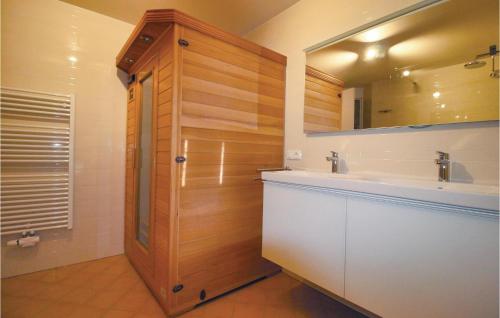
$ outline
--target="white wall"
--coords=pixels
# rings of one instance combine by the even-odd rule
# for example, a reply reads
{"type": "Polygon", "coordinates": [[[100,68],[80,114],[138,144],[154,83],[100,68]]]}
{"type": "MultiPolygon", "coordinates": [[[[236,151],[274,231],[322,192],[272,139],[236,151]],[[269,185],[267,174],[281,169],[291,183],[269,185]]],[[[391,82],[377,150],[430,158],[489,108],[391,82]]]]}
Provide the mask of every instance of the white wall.
{"type": "Polygon", "coordinates": [[[341,119],[341,130],[350,130],[354,129],[355,98],[356,88],[350,88],[342,91],[342,103],[341,108],[342,106],[341,119]]]}
{"type": "Polygon", "coordinates": [[[498,162],[498,123],[490,124],[475,124],[447,126],[422,130],[403,129],[397,130],[392,129],[376,132],[325,134],[321,136],[308,137],[303,132],[304,73],[305,57],[303,49],[401,9],[416,3],[416,0],[386,0],[382,1],[360,0],[301,0],[296,4],[249,33],[247,38],[288,56],[286,92],[286,119],[285,128],[287,149],[303,149],[303,161],[288,161],[290,167],[316,169],[328,171],[329,163],[323,158],[332,150],[340,152],[343,169],[351,171],[372,170],[389,173],[436,179],[437,169],[433,161],[436,150],[449,151],[454,164],[453,179],[460,181],[493,184],[498,184],[499,167],[498,162]]]}
{"type": "Polygon", "coordinates": [[[394,79],[390,80],[386,79],[373,82],[371,88],[371,97],[372,105],[371,122],[373,127],[385,127],[399,125],[411,125],[417,122],[433,124],[443,122],[475,121],[488,120],[499,117],[499,81],[490,77],[491,63],[489,60],[487,65],[481,68],[465,70],[462,63],[431,69],[413,70],[408,78],[394,79]],[[379,113],[380,109],[391,109],[391,113],[379,113]],[[433,96],[434,91],[439,91],[440,95],[437,99],[433,96]]]}
{"type": "Polygon", "coordinates": [[[118,75],[114,58],[133,29],[132,25],[55,0],[3,0],[2,5],[2,28],[1,73],[3,86],[59,93],[75,93],[76,102],[74,220],[74,229],[41,231],[41,242],[37,247],[25,249],[6,247],[4,242],[12,236],[2,238],[2,277],[10,276],[102,257],[123,253],[124,160],[126,109],[126,89],[118,77],[127,78],[122,74],[118,75]],[[78,57],[77,63],[68,62],[68,56],[78,57]]]}

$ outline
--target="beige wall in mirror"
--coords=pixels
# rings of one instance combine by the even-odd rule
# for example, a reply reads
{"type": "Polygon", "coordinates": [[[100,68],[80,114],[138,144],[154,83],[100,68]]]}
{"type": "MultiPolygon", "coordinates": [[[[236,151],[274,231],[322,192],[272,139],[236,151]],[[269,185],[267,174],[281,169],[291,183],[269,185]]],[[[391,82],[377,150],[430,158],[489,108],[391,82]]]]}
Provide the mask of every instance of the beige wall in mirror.
{"type": "Polygon", "coordinates": [[[454,0],[445,1],[380,24],[307,53],[304,110],[304,133],[315,133],[372,128],[428,125],[499,120],[498,47],[499,31],[498,0],[454,0]]]}

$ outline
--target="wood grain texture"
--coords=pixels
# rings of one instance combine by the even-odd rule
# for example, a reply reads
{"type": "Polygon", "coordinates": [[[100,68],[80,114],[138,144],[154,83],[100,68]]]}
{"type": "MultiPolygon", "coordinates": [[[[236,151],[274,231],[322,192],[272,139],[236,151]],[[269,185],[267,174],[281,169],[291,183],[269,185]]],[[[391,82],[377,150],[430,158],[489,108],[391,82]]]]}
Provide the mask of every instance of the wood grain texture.
{"type": "Polygon", "coordinates": [[[157,132],[157,121],[158,89],[158,55],[154,55],[142,67],[138,73],[138,78],[134,90],[137,95],[134,100],[132,116],[128,119],[127,134],[130,139],[129,149],[133,149],[127,159],[127,165],[132,171],[128,174],[133,177],[126,179],[126,188],[134,190],[126,194],[128,201],[125,237],[128,246],[126,252],[132,262],[147,284],[154,289],[155,281],[155,255],[157,250],[155,232],[156,224],[155,201],[156,193],[152,190],[155,189],[157,167],[154,163],[155,159],[157,132]],[[139,176],[140,148],[141,131],[145,129],[151,129],[151,150],[152,154],[150,182],[150,212],[148,228],[149,232],[148,246],[147,247],[137,240],[137,232],[139,228],[138,209],[137,205],[139,188],[139,176]],[[142,78],[152,76],[153,87],[152,102],[152,127],[141,127],[143,112],[142,97],[143,93],[142,78]]]}
{"type": "Polygon", "coordinates": [[[128,104],[127,135],[126,206],[125,233],[126,254],[149,287],[165,309],[168,309],[167,298],[162,296],[161,289],[168,290],[168,259],[170,231],[169,227],[170,209],[171,143],[172,111],[172,89],[173,33],[171,30],[161,36],[162,41],[154,45],[153,50],[143,56],[145,63],[138,65],[138,80],[135,84],[136,98],[128,104]],[[142,94],[140,80],[141,76],[153,71],[153,97],[152,158],[151,180],[149,249],[146,249],[140,245],[136,239],[136,226],[137,214],[136,210],[137,184],[137,165],[133,162],[138,159],[137,149],[140,127],[140,107],[142,94]]]}
{"type": "Polygon", "coordinates": [[[341,130],[342,102],[342,92],[344,83],[330,75],[306,65],[305,97],[304,110],[304,132],[311,133],[335,131],[341,130]]]}
{"type": "Polygon", "coordinates": [[[179,149],[187,160],[179,169],[181,181],[178,208],[178,251],[179,281],[183,282],[184,290],[177,294],[176,306],[180,308],[198,303],[200,291],[205,290],[209,299],[234,286],[273,271],[276,267],[261,257],[262,223],[262,186],[256,168],[283,166],[284,66],[280,64],[189,28],[184,28],[181,36],[189,42],[189,46],[182,49],[180,133],[179,149]]]}
{"type": "Polygon", "coordinates": [[[172,9],[159,9],[157,10],[148,10],[136,26],[124,46],[116,57],[116,64],[118,68],[127,71],[134,65],[151,44],[155,42],[161,33],[172,24],[182,25],[206,34],[210,34],[213,37],[221,40],[233,46],[263,57],[269,60],[274,61],[280,64],[286,65],[286,57],[280,54],[235,35],[176,10],[172,9]],[[148,44],[140,39],[140,35],[147,35],[153,37],[153,42],[148,44]],[[132,62],[128,61],[132,58],[132,62]]]}
{"type": "Polygon", "coordinates": [[[137,118],[136,99],[131,99],[127,105],[127,125],[126,129],[127,133],[126,140],[125,186],[125,232],[124,230],[125,238],[125,252],[129,255],[131,252],[132,241],[131,237],[134,232],[133,223],[134,225],[135,203],[135,166],[136,128],[137,124],[136,122],[137,118]]]}
{"type": "MultiPolygon", "coordinates": [[[[154,265],[151,273],[143,269],[140,253],[134,252],[135,234],[134,228],[135,206],[128,204],[126,212],[126,235],[127,255],[168,314],[174,315],[190,309],[200,302],[200,292],[204,289],[209,299],[277,270],[277,266],[261,258],[262,222],[262,187],[257,168],[283,166],[283,145],[285,70],[285,57],[244,40],[238,40],[231,35],[171,10],[148,11],[120,54],[128,52],[147,23],[170,20],[171,24],[164,25],[155,42],[138,51],[137,63],[124,69],[139,75],[144,66],[157,58],[155,125],[154,176],[152,203],[154,250],[154,265]],[[181,154],[187,160],[182,164],[175,163],[175,158],[181,154]],[[177,44],[179,39],[187,40],[190,44],[185,48],[177,44]],[[172,288],[181,283],[184,289],[174,294],[172,288]]],[[[133,150],[137,143],[138,123],[137,105],[140,91],[135,87],[136,100],[129,103],[127,126],[127,199],[135,197],[133,150]]]]}
{"type": "Polygon", "coordinates": [[[162,40],[162,44],[159,48],[159,54],[158,103],[156,123],[157,130],[156,151],[156,183],[154,188],[156,193],[155,200],[155,233],[154,233],[156,245],[155,256],[155,281],[154,292],[159,300],[163,308],[168,308],[168,303],[167,290],[171,289],[168,279],[169,267],[169,247],[171,231],[170,227],[171,207],[170,209],[172,186],[171,188],[172,168],[172,107],[173,67],[174,33],[171,27],[162,40]]]}

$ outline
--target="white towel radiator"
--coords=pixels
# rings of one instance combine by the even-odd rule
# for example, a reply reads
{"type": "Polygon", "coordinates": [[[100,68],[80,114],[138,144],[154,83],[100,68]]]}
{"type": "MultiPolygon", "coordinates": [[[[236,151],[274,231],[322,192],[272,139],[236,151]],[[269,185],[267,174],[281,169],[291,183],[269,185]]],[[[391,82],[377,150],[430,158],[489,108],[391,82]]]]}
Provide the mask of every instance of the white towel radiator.
{"type": "Polygon", "coordinates": [[[0,110],[1,118],[1,163],[0,214],[2,235],[58,228],[72,228],[73,190],[74,99],[72,95],[62,95],[7,88],[1,88],[0,110]]]}

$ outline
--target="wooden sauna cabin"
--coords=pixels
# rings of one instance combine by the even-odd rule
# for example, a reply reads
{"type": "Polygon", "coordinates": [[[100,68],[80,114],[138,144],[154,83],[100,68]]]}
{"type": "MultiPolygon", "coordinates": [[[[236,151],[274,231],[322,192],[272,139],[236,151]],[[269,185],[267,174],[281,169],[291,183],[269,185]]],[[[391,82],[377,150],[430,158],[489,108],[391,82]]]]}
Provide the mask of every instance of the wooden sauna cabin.
{"type": "Polygon", "coordinates": [[[261,257],[262,214],[262,186],[258,169],[283,167],[283,151],[284,102],[286,57],[175,10],[152,10],[146,12],[117,56],[116,66],[129,74],[127,101],[125,249],[129,259],[169,315],[174,315],[190,309],[195,305],[269,274],[276,272],[279,268],[261,257]]]}
{"type": "Polygon", "coordinates": [[[305,76],[304,116],[304,133],[319,133],[345,130],[350,128],[342,127],[342,92],[344,88],[344,82],[341,80],[329,74],[323,72],[310,66],[306,65],[305,76]]]}

